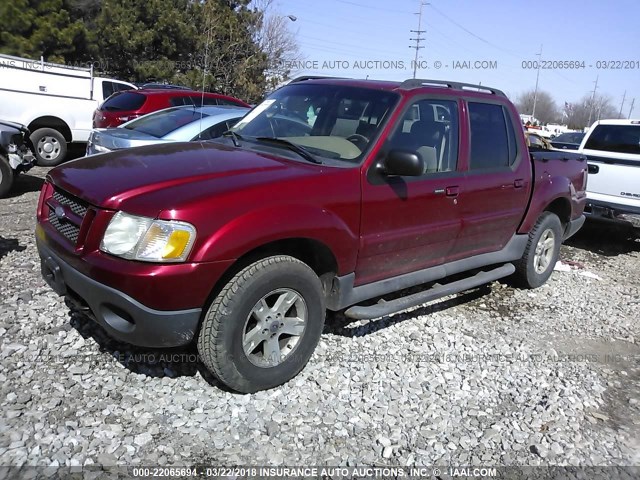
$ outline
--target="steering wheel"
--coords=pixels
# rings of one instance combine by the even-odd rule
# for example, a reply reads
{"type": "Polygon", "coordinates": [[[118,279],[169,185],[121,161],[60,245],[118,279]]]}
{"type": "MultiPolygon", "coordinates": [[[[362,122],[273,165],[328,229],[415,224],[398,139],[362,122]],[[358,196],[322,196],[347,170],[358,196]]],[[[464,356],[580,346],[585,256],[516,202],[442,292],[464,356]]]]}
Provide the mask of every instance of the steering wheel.
{"type": "Polygon", "coordinates": [[[363,135],[355,133],[348,136],[346,139],[347,140],[351,142],[356,146],[362,151],[366,146],[369,142],[369,139],[363,135]]]}

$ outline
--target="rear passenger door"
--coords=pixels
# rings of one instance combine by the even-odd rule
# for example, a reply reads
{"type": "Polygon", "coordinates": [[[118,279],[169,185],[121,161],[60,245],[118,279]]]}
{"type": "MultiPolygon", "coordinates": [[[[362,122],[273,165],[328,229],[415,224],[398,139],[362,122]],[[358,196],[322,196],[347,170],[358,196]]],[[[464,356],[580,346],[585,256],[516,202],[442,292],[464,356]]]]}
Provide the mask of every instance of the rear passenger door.
{"type": "Polygon", "coordinates": [[[461,231],[452,254],[453,258],[462,258],[502,249],[516,231],[525,213],[530,194],[531,166],[528,151],[524,150],[514,128],[519,122],[503,104],[469,100],[466,104],[467,119],[470,135],[470,143],[466,160],[466,174],[460,189],[459,204],[459,212],[462,220],[461,231]]]}
{"type": "Polygon", "coordinates": [[[361,242],[356,272],[356,285],[369,283],[382,279],[415,271],[446,262],[460,230],[461,224],[457,206],[461,173],[457,171],[459,138],[459,103],[451,99],[423,98],[409,105],[373,164],[369,168],[362,184],[361,242]],[[423,175],[415,177],[387,177],[378,170],[377,163],[383,160],[391,150],[403,150],[417,153],[424,160],[425,168],[423,175]]]}

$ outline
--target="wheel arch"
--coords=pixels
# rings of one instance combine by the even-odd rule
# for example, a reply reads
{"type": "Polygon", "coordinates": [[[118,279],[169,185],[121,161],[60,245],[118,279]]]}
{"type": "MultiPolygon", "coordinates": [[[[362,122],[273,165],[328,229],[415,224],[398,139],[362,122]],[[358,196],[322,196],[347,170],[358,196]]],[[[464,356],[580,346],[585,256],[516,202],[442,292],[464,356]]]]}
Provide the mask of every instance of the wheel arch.
{"type": "Polygon", "coordinates": [[[265,243],[248,251],[238,258],[221,276],[212,288],[208,302],[212,300],[233,276],[248,265],[265,258],[278,255],[286,255],[297,259],[308,265],[320,279],[326,294],[331,289],[333,277],[338,273],[338,262],[332,250],[324,243],[316,239],[303,237],[294,238],[284,238],[265,243]]]}
{"type": "Polygon", "coordinates": [[[567,198],[563,197],[558,197],[551,202],[544,210],[545,211],[553,213],[558,216],[564,229],[571,219],[571,211],[572,211],[570,202],[567,198]]]}
{"type": "Polygon", "coordinates": [[[64,137],[67,142],[72,142],[72,134],[71,130],[69,126],[65,121],[58,117],[52,116],[41,116],[29,122],[28,128],[31,134],[32,134],[37,130],[41,128],[50,128],[55,130],[61,133],[64,137]]]}

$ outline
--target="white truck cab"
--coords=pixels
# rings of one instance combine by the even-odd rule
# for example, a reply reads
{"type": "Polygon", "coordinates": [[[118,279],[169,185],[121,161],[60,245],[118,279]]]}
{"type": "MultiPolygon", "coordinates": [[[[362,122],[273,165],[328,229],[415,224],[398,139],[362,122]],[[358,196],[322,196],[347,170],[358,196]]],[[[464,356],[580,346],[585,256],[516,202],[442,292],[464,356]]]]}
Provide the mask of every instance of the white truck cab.
{"type": "Polygon", "coordinates": [[[600,120],[593,124],[583,139],[578,152],[587,156],[589,167],[587,194],[588,199],[585,213],[594,217],[631,222],[635,227],[640,227],[640,120],[600,120]]]}
{"type": "Polygon", "coordinates": [[[28,127],[32,134],[31,138],[38,164],[48,166],[56,165],[63,161],[67,152],[67,143],[76,142],[87,142],[92,126],[93,113],[103,101],[115,92],[136,88],[133,84],[108,78],[94,77],[93,68],[81,68],[10,56],[0,54],[0,119],[20,123],[28,127]]]}

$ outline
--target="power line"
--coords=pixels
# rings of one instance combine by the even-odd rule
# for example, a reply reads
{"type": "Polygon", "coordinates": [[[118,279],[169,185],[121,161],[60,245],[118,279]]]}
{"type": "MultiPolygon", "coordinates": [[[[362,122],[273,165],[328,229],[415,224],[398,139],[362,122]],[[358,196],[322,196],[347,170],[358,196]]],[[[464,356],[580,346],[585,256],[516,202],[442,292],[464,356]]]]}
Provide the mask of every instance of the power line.
{"type": "Polygon", "coordinates": [[[429,4],[421,0],[420,3],[419,12],[415,13],[418,15],[418,29],[409,31],[416,34],[416,38],[410,38],[411,41],[415,41],[415,46],[408,47],[415,49],[415,55],[413,73],[413,78],[416,78],[419,50],[425,47],[420,45],[426,39],[421,35],[427,32],[426,30],[422,30],[422,25],[423,7],[429,4]]]}
{"type": "Polygon", "coordinates": [[[410,13],[395,9],[380,7],[368,5],[350,1],[346,0],[334,0],[337,2],[350,5],[357,6],[361,8],[367,8],[365,9],[375,10],[394,13],[396,14],[401,13],[401,14],[410,13]]]}
{"type": "Polygon", "coordinates": [[[450,22],[470,35],[486,44],[491,46],[512,56],[516,57],[520,59],[522,56],[514,52],[512,52],[492,43],[476,34],[459,23],[444,13],[434,6],[432,6],[432,9],[450,22]]]}

